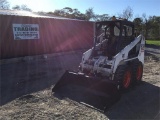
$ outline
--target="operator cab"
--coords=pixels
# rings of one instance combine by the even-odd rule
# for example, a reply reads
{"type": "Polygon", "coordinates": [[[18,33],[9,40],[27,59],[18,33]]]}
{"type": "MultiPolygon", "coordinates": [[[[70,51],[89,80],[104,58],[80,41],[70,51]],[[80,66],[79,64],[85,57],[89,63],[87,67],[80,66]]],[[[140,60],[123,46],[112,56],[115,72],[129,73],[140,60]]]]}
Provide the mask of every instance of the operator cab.
{"type": "Polygon", "coordinates": [[[118,53],[126,46],[131,43],[134,39],[134,27],[133,23],[130,22],[126,20],[115,20],[113,21],[108,21],[96,22],[95,25],[95,32],[94,49],[94,56],[106,56],[110,59],[118,53]]]}

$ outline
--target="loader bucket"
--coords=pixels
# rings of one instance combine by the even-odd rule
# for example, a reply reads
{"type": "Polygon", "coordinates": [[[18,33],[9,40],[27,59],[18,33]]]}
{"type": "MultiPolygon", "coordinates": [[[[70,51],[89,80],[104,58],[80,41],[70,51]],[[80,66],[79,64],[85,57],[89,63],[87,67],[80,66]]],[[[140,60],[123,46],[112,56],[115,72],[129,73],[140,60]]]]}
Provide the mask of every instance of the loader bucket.
{"type": "Polygon", "coordinates": [[[84,75],[81,75],[77,73],[66,71],[59,81],[57,83],[53,88],[52,91],[54,94],[54,96],[58,97],[60,99],[68,98],[70,99],[86,105],[86,106],[91,107],[95,109],[101,110],[103,111],[110,107],[114,103],[119,100],[121,95],[118,89],[117,88],[117,83],[110,80],[97,78],[93,77],[89,77],[84,75]]]}

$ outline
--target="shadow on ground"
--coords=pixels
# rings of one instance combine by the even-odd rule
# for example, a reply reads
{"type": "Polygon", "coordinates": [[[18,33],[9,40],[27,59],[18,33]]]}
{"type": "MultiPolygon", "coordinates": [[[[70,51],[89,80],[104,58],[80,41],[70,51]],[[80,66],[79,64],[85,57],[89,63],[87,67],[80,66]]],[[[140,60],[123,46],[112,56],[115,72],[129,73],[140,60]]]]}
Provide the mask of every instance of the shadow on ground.
{"type": "Polygon", "coordinates": [[[126,93],[123,94],[120,101],[116,103],[116,104],[112,106],[112,108],[105,113],[108,118],[111,119],[156,119],[158,120],[160,117],[160,100],[159,102],[160,94],[160,88],[156,86],[149,83],[143,81],[142,84],[136,86],[126,93]]]}
{"type": "Polygon", "coordinates": [[[155,45],[151,44],[146,44],[145,46],[148,48],[160,49],[160,46],[155,45]]]}
{"type": "Polygon", "coordinates": [[[82,53],[80,52],[75,52],[73,53],[64,55],[56,56],[51,57],[46,59],[41,59],[26,61],[17,63],[5,64],[1,65],[0,72],[1,72],[0,81],[1,85],[0,86],[1,93],[0,98],[0,105],[3,105],[23,95],[24,95],[39,91],[49,87],[57,82],[63,73],[64,73],[65,69],[77,69],[81,59],[82,53]]]}
{"type": "MultiPolygon", "coordinates": [[[[42,61],[40,62],[26,62],[11,64],[5,65],[1,65],[2,69],[4,69],[4,71],[2,71],[1,80],[1,92],[0,105],[3,105],[21,96],[35,92],[42,90],[49,87],[53,84],[55,84],[56,80],[53,80],[58,78],[58,74],[60,77],[60,73],[53,73],[51,69],[51,68],[48,67],[48,65],[42,65],[41,67],[37,67],[40,66],[42,64],[49,64],[42,61]],[[45,69],[49,68],[48,69],[48,70],[45,69]],[[56,76],[57,78],[54,77],[56,76]]],[[[59,70],[59,72],[63,69],[59,70]]]]}
{"type": "Polygon", "coordinates": [[[122,93],[122,95],[121,99],[117,99],[117,97],[115,96],[110,97],[112,96],[104,97],[96,96],[92,94],[88,94],[85,90],[87,89],[79,86],[71,86],[73,85],[68,86],[64,86],[64,87],[57,90],[53,95],[61,100],[62,99],[68,98],[75,101],[79,103],[81,103],[87,106],[102,112],[106,112],[104,114],[110,119],[158,119],[160,116],[159,112],[160,110],[160,104],[159,100],[160,94],[160,88],[156,86],[149,83],[143,81],[142,83],[130,89],[131,90],[125,93],[122,93]]]}

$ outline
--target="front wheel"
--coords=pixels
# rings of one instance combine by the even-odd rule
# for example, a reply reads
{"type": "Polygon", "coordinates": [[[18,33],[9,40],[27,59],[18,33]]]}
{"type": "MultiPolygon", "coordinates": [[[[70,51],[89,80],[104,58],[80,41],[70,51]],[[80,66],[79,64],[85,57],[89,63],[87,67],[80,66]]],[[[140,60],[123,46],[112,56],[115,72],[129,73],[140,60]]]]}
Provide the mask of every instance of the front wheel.
{"type": "Polygon", "coordinates": [[[118,66],[118,67],[115,73],[114,78],[115,81],[119,81],[118,82],[120,86],[120,88],[125,90],[129,89],[131,85],[131,79],[132,81],[131,77],[132,79],[131,75],[132,76],[130,67],[127,65],[122,65],[118,66]]]}

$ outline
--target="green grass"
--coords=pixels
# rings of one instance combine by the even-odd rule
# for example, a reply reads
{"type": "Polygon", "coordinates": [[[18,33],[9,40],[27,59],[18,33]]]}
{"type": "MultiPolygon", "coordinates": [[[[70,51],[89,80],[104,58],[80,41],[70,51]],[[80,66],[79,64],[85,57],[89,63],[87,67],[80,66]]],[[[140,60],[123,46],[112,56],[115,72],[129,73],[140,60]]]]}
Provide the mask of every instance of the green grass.
{"type": "Polygon", "coordinates": [[[146,43],[149,44],[160,46],[160,40],[146,40],[146,43]]]}

